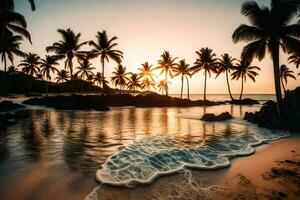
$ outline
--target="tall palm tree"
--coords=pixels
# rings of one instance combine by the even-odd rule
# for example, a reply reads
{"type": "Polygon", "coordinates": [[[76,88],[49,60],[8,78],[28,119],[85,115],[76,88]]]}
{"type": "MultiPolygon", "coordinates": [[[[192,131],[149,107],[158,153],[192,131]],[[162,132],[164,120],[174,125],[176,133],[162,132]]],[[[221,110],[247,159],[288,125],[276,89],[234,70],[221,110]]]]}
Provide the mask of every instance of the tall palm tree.
{"type": "Polygon", "coordinates": [[[256,56],[260,60],[264,59],[267,48],[270,53],[273,63],[275,85],[278,113],[281,118],[281,111],[280,106],[282,102],[282,97],[280,80],[279,57],[279,51],[280,47],[289,53],[298,52],[300,51],[300,41],[296,38],[300,36],[300,24],[291,24],[298,11],[299,4],[299,0],[271,0],[271,7],[259,6],[257,2],[253,1],[247,1],[242,4],[241,13],[247,17],[251,25],[242,24],[235,30],[232,37],[234,42],[235,43],[243,41],[250,43],[243,48],[242,56],[249,60],[256,56]]]}
{"type": "MultiPolygon", "coordinates": [[[[176,64],[175,62],[177,58],[178,57],[172,58],[172,57],[169,52],[170,51],[163,51],[165,52],[161,55],[161,59],[159,60],[158,61],[158,66],[154,69],[160,69],[161,71],[160,75],[161,74],[165,73],[165,81],[168,86],[168,78],[169,76],[172,77],[172,68],[177,65],[176,64]]],[[[166,92],[166,96],[168,96],[168,88],[167,86],[166,92]]]]}
{"type": "Polygon", "coordinates": [[[204,84],[204,101],[206,101],[206,91],[207,73],[211,78],[211,73],[217,73],[218,64],[216,56],[212,49],[205,47],[207,48],[201,48],[200,50],[196,51],[196,53],[198,57],[195,62],[193,68],[192,66],[190,70],[194,73],[191,74],[194,74],[204,70],[204,77],[205,75],[204,84]]]}
{"type": "Polygon", "coordinates": [[[75,57],[79,57],[84,53],[80,51],[79,51],[82,46],[86,44],[86,42],[84,42],[80,43],[80,39],[81,33],[75,34],[74,31],[69,28],[69,29],[64,30],[62,29],[58,29],[57,32],[62,36],[62,40],[58,42],[54,42],[52,46],[48,46],[46,49],[47,52],[53,52],[60,56],[65,56],[62,58],[66,58],[65,63],[65,69],[69,69],[70,71],[71,79],[73,79],[73,58],[75,57]]]}
{"type": "Polygon", "coordinates": [[[46,57],[45,59],[41,59],[40,66],[40,71],[44,78],[45,76],[46,80],[46,96],[48,96],[48,84],[51,79],[51,77],[50,73],[53,72],[51,73],[59,72],[59,71],[55,66],[59,65],[58,60],[62,59],[58,56],[52,56],[46,55],[46,57]]]}
{"type": "Polygon", "coordinates": [[[29,33],[26,29],[27,28],[27,24],[24,16],[19,13],[15,12],[13,0],[2,0],[0,3],[0,42],[5,36],[9,35],[13,36],[13,33],[17,33],[26,38],[31,42],[30,34],[29,33]]]}
{"type": "Polygon", "coordinates": [[[27,53],[29,54],[25,54],[25,58],[22,60],[21,60],[19,65],[17,66],[19,67],[23,67],[22,69],[23,73],[30,75],[30,79],[28,87],[29,87],[29,92],[31,92],[31,83],[34,76],[38,74],[40,70],[39,68],[40,62],[39,63],[40,58],[37,54],[31,53],[27,53]]]}
{"type": "Polygon", "coordinates": [[[280,75],[282,86],[284,90],[285,94],[286,92],[286,90],[285,85],[286,83],[287,85],[288,79],[288,78],[292,78],[292,79],[296,80],[296,77],[294,76],[294,72],[291,70],[285,65],[281,65],[280,68],[280,75]],[[285,84],[284,83],[285,81],[285,84]]]}
{"type": "Polygon", "coordinates": [[[300,52],[294,52],[288,59],[290,64],[295,64],[297,69],[298,67],[299,69],[300,63],[300,52]]]}
{"type": "MultiPolygon", "coordinates": [[[[110,39],[109,40],[106,32],[105,30],[101,32],[97,32],[96,38],[96,42],[92,41],[89,42],[89,46],[90,44],[93,48],[91,52],[97,56],[99,55],[102,68],[102,76],[105,77],[105,73],[104,71],[105,65],[105,61],[109,62],[110,59],[118,63],[119,64],[121,63],[123,56],[123,52],[119,50],[113,49],[119,44],[115,42],[117,39],[117,37],[115,36],[110,39]]],[[[102,85],[102,88],[104,88],[104,85],[102,85]]]]}
{"type": "Polygon", "coordinates": [[[187,85],[187,95],[189,100],[189,82],[188,78],[191,77],[192,74],[189,66],[183,58],[182,60],[180,60],[178,64],[172,68],[172,70],[174,73],[173,77],[179,76],[180,74],[181,78],[181,93],[180,98],[182,98],[183,92],[184,77],[185,79],[186,77],[187,85]]]}
{"type": "Polygon", "coordinates": [[[95,69],[92,65],[88,59],[83,59],[85,60],[79,61],[79,66],[75,68],[78,70],[76,74],[80,78],[83,80],[86,78],[87,78],[91,75],[93,75],[95,74],[91,71],[95,69]]]}
{"type": "Polygon", "coordinates": [[[234,62],[236,59],[229,56],[230,55],[226,53],[222,55],[221,54],[221,59],[218,59],[218,67],[217,78],[220,74],[224,73],[226,74],[226,78],[228,90],[231,100],[233,100],[234,99],[231,93],[229,79],[228,77],[231,71],[234,67],[234,62]]]}
{"type": "Polygon", "coordinates": [[[70,77],[69,72],[63,69],[64,70],[61,70],[57,72],[57,77],[55,79],[57,83],[61,83],[66,82],[68,81],[70,77]]]}
{"type": "Polygon", "coordinates": [[[153,65],[152,65],[147,62],[146,62],[142,64],[142,68],[138,68],[139,72],[140,70],[139,74],[140,78],[144,79],[142,80],[148,79],[152,79],[150,80],[154,81],[155,74],[153,73],[155,69],[153,67],[153,65]]]}
{"type": "Polygon", "coordinates": [[[231,78],[236,80],[241,79],[242,83],[240,96],[239,99],[240,101],[242,98],[244,86],[244,82],[246,82],[248,76],[254,83],[255,81],[255,77],[259,74],[254,70],[260,70],[260,68],[256,66],[252,66],[251,63],[251,61],[244,59],[240,60],[239,60],[235,67],[233,69],[233,73],[230,75],[233,77],[231,78]]]}
{"type": "Polygon", "coordinates": [[[116,67],[115,66],[115,71],[113,72],[113,76],[111,77],[111,81],[116,85],[114,86],[119,86],[120,88],[120,92],[122,92],[122,89],[125,85],[126,87],[127,81],[130,79],[127,76],[131,73],[126,72],[126,67],[125,67],[120,64],[116,67]]]}
{"type": "Polygon", "coordinates": [[[139,75],[135,73],[131,73],[131,75],[128,81],[127,88],[128,86],[128,89],[133,91],[133,94],[135,94],[135,91],[140,88],[141,88],[140,79],[139,75]]]}
{"type": "Polygon", "coordinates": [[[4,62],[4,71],[8,70],[7,69],[7,59],[5,58],[8,58],[13,65],[14,58],[14,55],[20,56],[24,56],[24,54],[23,52],[19,50],[20,42],[22,39],[22,37],[20,36],[16,36],[8,35],[1,40],[3,41],[0,41],[0,53],[2,62],[4,62]]]}
{"type": "Polygon", "coordinates": [[[164,80],[160,80],[157,86],[159,91],[160,91],[163,96],[164,90],[165,92],[168,88],[168,84],[165,83],[167,82],[163,79],[164,80]]]}

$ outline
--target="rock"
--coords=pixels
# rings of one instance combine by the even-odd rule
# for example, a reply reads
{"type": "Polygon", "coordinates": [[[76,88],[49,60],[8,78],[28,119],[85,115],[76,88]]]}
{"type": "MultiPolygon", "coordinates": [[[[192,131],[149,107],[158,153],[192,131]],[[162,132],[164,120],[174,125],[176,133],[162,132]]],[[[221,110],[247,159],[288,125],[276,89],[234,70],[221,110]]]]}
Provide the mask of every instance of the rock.
{"type": "Polygon", "coordinates": [[[26,93],[25,96],[28,97],[41,97],[44,95],[37,93],[26,93]]]}
{"type": "Polygon", "coordinates": [[[16,104],[11,101],[4,101],[0,102],[0,112],[6,112],[22,108],[24,108],[24,106],[19,104],[16,104]]]}
{"type": "Polygon", "coordinates": [[[226,101],[231,104],[242,105],[250,105],[261,104],[256,100],[248,98],[240,100],[236,100],[226,101]]]}
{"type": "Polygon", "coordinates": [[[267,105],[271,106],[275,104],[275,102],[271,100],[268,100],[268,101],[263,104],[263,105],[267,105]]]}
{"type": "Polygon", "coordinates": [[[4,129],[8,126],[16,123],[12,120],[14,117],[14,115],[7,113],[5,114],[0,114],[0,129],[4,129]]]}
{"type": "Polygon", "coordinates": [[[211,114],[206,114],[202,116],[201,120],[206,121],[212,122],[215,121],[223,121],[227,120],[232,119],[232,117],[228,112],[224,112],[219,115],[211,114]]]}

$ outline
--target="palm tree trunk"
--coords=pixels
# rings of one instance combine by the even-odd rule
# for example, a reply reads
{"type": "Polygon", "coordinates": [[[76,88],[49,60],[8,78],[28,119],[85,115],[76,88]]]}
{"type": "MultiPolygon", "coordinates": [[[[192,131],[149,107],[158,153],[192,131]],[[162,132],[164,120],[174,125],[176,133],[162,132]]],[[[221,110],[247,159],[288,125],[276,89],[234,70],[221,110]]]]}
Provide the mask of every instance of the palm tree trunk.
{"type": "Polygon", "coordinates": [[[244,76],[241,77],[242,80],[242,84],[241,91],[239,99],[240,101],[242,98],[243,91],[244,83],[244,76]]]}
{"type": "Polygon", "coordinates": [[[183,88],[184,76],[182,74],[181,81],[181,94],[180,98],[182,99],[183,92],[183,88]]]}
{"type": "MultiPolygon", "coordinates": [[[[104,59],[101,59],[102,71],[102,79],[103,81],[104,79],[104,63],[105,65],[104,61],[105,63],[104,59]]],[[[102,93],[104,96],[104,82],[102,81],[101,86],[102,84],[102,93]]]]}
{"type": "Polygon", "coordinates": [[[277,103],[277,109],[279,117],[281,118],[282,111],[281,113],[282,97],[281,89],[280,78],[279,61],[279,43],[276,41],[271,42],[271,52],[273,61],[274,79],[275,83],[275,87],[277,103]]]}
{"type": "Polygon", "coordinates": [[[207,76],[207,72],[205,69],[205,74],[204,87],[204,101],[206,101],[206,86],[207,76]]]}
{"type": "Polygon", "coordinates": [[[186,75],[187,87],[187,95],[188,99],[190,99],[189,94],[189,81],[187,76],[186,75]]]}
{"type": "Polygon", "coordinates": [[[46,82],[46,97],[48,97],[48,81],[49,79],[47,77],[46,82]]]}
{"type": "Polygon", "coordinates": [[[227,82],[228,90],[231,100],[233,100],[233,97],[231,93],[230,86],[228,78],[228,70],[226,70],[226,78],[227,82]]]}
{"type": "Polygon", "coordinates": [[[70,56],[68,59],[68,63],[70,71],[71,76],[71,80],[73,80],[73,66],[72,59],[70,56]]]}
{"type": "Polygon", "coordinates": [[[4,71],[7,71],[7,67],[6,56],[4,52],[3,56],[4,60],[4,71]]]}
{"type": "Polygon", "coordinates": [[[286,93],[286,89],[283,81],[281,78],[282,89],[283,87],[284,93],[286,93]]]}
{"type": "Polygon", "coordinates": [[[167,70],[165,75],[166,87],[166,96],[168,96],[168,77],[167,70]]]}

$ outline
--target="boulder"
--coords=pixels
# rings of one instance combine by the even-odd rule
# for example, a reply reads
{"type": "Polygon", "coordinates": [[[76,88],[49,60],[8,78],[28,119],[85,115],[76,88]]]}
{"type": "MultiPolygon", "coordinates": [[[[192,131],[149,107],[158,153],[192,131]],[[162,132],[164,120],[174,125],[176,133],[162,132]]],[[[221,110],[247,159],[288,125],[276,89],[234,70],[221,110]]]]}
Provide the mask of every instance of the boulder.
{"type": "Polygon", "coordinates": [[[219,115],[211,114],[212,113],[206,114],[204,114],[201,119],[201,120],[206,121],[212,122],[215,121],[223,121],[227,120],[232,119],[232,117],[228,112],[224,112],[219,115]]]}
{"type": "Polygon", "coordinates": [[[228,103],[238,105],[250,105],[261,104],[256,100],[248,98],[245,99],[239,100],[234,100],[228,101],[228,103]]]}

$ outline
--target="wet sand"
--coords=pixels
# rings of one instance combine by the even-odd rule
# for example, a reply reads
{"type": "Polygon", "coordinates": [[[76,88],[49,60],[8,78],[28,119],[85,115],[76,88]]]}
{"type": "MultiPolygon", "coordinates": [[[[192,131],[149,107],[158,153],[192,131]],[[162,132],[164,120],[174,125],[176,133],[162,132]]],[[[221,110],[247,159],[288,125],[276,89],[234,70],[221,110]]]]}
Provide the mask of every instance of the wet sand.
{"type": "Polygon", "coordinates": [[[293,137],[272,142],[256,148],[256,153],[250,156],[233,159],[229,168],[212,171],[205,171],[193,170],[191,175],[183,172],[175,175],[160,178],[150,185],[138,187],[134,189],[118,188],[112,188],[108,187],[98,194],[98,199],[105,200],[124,200],[153,199],[192,200],[200,198],[203,199],[246,199],[300,199],[300,137],[293,137]],[[218,185],[208,188],[206,188],[211,185],[218,185]]]}

